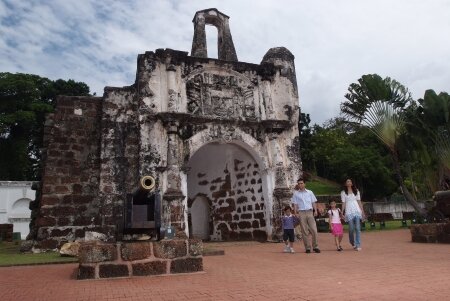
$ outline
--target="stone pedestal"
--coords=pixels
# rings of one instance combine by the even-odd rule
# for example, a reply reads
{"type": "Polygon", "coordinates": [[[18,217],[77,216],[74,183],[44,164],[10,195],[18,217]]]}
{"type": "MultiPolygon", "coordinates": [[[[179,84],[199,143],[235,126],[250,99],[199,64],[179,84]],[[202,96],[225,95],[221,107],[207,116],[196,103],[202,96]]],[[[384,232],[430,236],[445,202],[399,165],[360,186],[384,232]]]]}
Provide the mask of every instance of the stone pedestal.
{"type": "Polygon", "coordinates": [[[410,227],[412,242],[431,243],[450,243],[450,223],[436,223],[432,224],[419,224],[411,225],[410,227]]]}
{"type": "Polygon", "coordinates": [[[143,276],[159,275],[183,273],[193,273],[203,271],[203,245],[201,240],[189,239],[176,239],[174,240],[151,241],[121,242],[116,243],[94,242],[84,243],[80,246],[79,255],[79,267],[77,279],[97,279],[122,277],[143,276]]]}

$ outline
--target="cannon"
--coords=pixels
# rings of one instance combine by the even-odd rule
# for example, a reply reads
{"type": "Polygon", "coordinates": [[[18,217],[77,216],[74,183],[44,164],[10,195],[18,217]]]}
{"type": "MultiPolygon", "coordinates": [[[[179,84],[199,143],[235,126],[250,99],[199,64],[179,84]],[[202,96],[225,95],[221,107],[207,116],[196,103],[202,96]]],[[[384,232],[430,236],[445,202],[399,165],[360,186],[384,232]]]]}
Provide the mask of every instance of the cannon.
{"type": "Polygon", "coordinates": [[[442,221],[442,220],[450,218],[450,190],[446,190],[448,191],[436,191],[433,198],[435,202],[435,206],[430,210],[429,215],[430,216],[431,216],[430,220],[442,221]]]}
{"type": "Polygon", "coordinates": [[[125,235],[131,236],[144,234],[149,235],[152,239],[159,240],[161,239],[161,197],[159,190],[155,189],[155,179],[151,176],[145,176],[140,179],[138,187],[127,195],[124,205],[123,212],[123,222],[118,224],[117,235],[117,240],[123,240],[125,235]]]}

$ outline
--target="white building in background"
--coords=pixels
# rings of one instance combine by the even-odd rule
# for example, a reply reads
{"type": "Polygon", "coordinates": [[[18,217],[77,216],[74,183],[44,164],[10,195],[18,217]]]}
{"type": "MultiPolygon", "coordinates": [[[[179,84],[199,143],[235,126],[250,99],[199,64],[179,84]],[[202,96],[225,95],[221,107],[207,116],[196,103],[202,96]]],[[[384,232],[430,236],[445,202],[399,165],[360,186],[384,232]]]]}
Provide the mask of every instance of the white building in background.
{"type": "Polygon", "coordinates": [[[0,224],[11,223],[14,225],[13,232],[21,232],[21,239],[25,239],[29,232],[29,227],[31,211],[29,208],[29,203],[35,199],[35,191],[31,190],[32,182],[30,181],[0,181],[0,224]]]}

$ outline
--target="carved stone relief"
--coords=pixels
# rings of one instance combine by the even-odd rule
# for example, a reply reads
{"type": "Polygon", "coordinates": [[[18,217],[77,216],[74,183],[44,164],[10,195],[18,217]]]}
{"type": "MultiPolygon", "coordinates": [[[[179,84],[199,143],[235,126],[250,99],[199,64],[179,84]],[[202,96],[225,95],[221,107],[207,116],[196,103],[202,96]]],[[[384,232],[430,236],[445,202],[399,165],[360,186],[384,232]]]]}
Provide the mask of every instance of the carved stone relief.
{"type": "Polygon", "coordinates": [[[186,86],[188,101],[188,112],[194,115],[202,115],[227,119],[238,118],[244,118],[248,120],[256,119],[255,102],[254,98],[253,85],[233,75],[222,75],[204,72],[196,75],[186,82],[186,86]]]}

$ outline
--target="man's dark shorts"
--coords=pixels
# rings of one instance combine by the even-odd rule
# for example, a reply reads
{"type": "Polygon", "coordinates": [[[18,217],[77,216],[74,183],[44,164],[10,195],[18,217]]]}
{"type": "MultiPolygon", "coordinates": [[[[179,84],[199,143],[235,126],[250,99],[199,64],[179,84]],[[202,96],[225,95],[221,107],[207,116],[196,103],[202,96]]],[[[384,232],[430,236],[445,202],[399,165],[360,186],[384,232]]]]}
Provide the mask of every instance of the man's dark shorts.
{"type": "Polygon", "coordinates": [[[289,242],[294,242],[295,237],[294,236],[294,229],[284,229],[283,234],[283,240],[286,241],[289,239],[289,242]]]}

